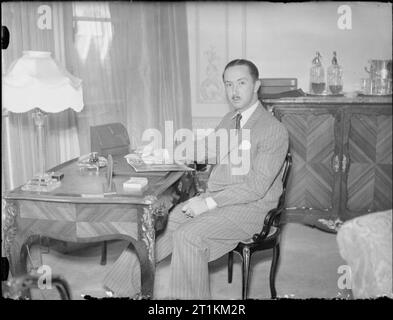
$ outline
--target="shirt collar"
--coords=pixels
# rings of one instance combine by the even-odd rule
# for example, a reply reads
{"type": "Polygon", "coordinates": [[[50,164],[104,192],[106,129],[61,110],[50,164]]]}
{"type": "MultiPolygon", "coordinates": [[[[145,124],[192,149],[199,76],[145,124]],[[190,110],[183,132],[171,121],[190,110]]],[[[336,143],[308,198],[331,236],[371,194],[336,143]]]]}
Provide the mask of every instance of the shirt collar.
{"type": "MultiPolygon", "coordinates": [[[[257,100],[252,106],[245,110],[246,111],[241,112],[242,117],[241,119],[242,123],[248,122],[247,121],[250,117],[254,111],[255,111],[259,104],[259,100],[257,100]]],[[[238,113],[239,112],[235,112],[235,113],[232,118],[233,119],[235,118],[238,113]]]]}

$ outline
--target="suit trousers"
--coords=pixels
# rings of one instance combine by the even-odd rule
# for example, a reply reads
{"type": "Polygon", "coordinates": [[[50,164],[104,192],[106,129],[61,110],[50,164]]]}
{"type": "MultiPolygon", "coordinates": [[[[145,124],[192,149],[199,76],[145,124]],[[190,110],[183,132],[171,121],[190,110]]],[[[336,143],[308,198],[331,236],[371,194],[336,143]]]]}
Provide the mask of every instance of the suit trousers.
{"type": "MultiPolygon", "coordinates": [[[[228,208],[217,208],[193,218],[187,217],[181,210],[185,203],[176,206],[169,215],[166,229],[156,238],[156,262],[160,261],[172,253],[170,269],[170,285],[168,299],[211,299],[208,262],[215,260],[234,249],[240,240],[247,239],[260,230],[262,224],[256,223],[248,224],[246,228],[242,228],[240,223],[226,217],[228,208]]],[[[131,297],[140,291],[140,265],[132,244],[130,244],[116,261],[104,279],[104,287],[114,292],[116,296],[126,296],[131,297]]],[[[265,216],[259,211],[261,222],[265,216]]]]}

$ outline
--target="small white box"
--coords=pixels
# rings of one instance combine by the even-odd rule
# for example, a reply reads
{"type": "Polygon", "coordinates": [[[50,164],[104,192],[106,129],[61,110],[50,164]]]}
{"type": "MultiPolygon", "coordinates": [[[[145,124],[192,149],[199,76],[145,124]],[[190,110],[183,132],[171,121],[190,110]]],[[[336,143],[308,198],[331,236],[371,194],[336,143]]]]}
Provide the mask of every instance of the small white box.
{"type": "Polygon", "coordinates": [[[148,179],[144,177],[133,177],[123,183],[123,189],[126,191],[142,191],[148,184],[148,179]]]}

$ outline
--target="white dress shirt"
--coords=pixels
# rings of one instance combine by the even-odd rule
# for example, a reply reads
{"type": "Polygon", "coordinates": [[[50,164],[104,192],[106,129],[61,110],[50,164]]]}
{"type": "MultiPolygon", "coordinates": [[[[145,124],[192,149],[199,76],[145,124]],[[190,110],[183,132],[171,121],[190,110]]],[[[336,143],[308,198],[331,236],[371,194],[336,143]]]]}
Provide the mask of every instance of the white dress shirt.
{"type": "MultiPolygon", "coordinates": [[[[246,111],[241,112],[242,117],[240,121],[240,127],[243,128],[243,127],[251,116],[254,111],[255,111],[259,104],[259,103],[258,99],[252,106],[245,110],[246,111]]],[[[236,117],[237,113],[235,113],[235,115],[231,118],[233,119],[236,117]]]]}

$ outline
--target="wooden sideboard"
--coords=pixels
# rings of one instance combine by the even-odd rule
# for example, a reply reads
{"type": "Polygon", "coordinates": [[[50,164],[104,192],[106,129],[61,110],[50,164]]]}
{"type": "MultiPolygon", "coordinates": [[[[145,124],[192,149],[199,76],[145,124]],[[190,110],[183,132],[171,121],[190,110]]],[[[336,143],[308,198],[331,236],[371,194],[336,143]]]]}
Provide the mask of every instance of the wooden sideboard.
{"type": "Polygon", "coordinates": [[[290,136],[290,146],[293,157],[293,166],[288,182],[285,222],[299,222],[311,225],[317,224],[318,219],[336,220],[338,218],[344,221],[367,213],[392,208],[392,97],[306,97],[263,100],[265,107],[272,111],[276,117],[286,125],[290,136]]]}

